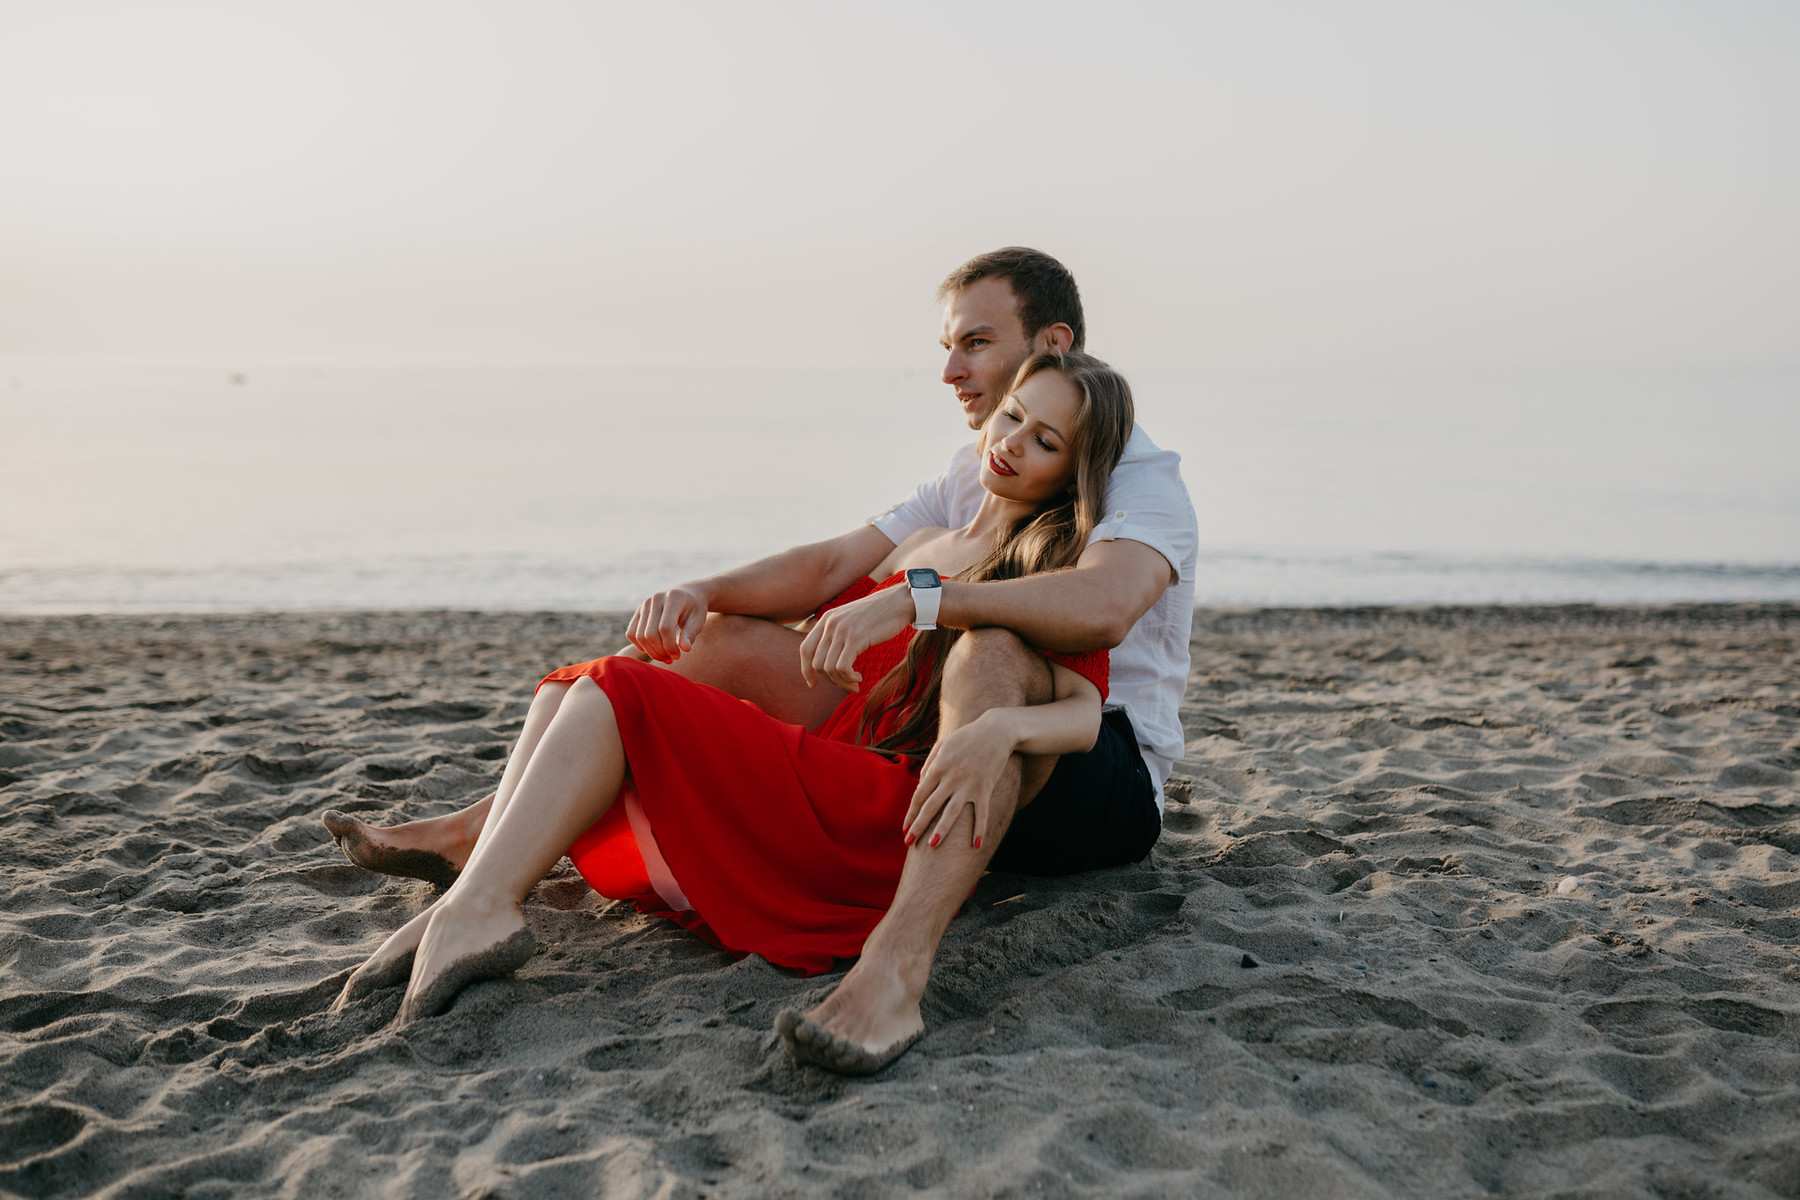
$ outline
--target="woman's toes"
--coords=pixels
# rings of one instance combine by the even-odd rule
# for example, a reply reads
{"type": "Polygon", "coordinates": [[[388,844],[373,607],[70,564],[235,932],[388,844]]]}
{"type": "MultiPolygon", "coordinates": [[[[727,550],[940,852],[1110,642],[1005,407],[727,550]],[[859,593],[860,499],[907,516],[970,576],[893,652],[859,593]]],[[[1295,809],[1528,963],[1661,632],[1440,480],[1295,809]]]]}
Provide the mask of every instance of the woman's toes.
{"type": "Polygon", "coordinates": [[[520,928],[502,940],[482,949],[461,956],[426,978],[415,977],[400,1010],[399,1019],[402,1024],[439,1013],[450,1007],[457,995],[473,983],[510,974],[528,961],[535,951],[535,940],[527,928],[520,928]]]}
{"type": "Polygon", "coordinates": [[[348,978],[339,996],[331,1007],[331,1011],[337,1012],[377,991],[407,983],[415,955],[415,948],[410,947],[385,959],[371,959],[355,970],[348,978]]]}

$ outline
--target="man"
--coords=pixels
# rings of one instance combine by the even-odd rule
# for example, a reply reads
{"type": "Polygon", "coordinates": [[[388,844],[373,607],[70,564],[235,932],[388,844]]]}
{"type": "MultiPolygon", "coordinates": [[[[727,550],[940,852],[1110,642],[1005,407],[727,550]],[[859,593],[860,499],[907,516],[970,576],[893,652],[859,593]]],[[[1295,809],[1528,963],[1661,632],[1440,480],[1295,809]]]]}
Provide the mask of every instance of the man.
{"type": "MultiPolygon", "coordinates": [[[[908,857],[894,903],[835,992],[809,1013],[783,1012],[777,1026],[795,1057],[836,1070],[860,1074],[884,1066],[924,1033],[919,1008],[937,946],[956,911],[988,867],[1051,875],[1142,860],[1160,832],[1163,785],[1183,745],[1177,710],[1187,677],[1197,531],[1176,455],[1160,450],[1137,428],[1108,487],[1108,515],[1074,569],[1014,580],[886,590],[829,612],[805,636],[767,617],[799,621],[815,596],[840,591],[917,528],[964,525],[980,502],[975,447],[960,450],[945,473],[855,531],[661,592],[639,606],[627,634],[637,653],[750,700],[778,718],[815,728],[859,680],[852,665],[857,654],[924,616],[965,631],[945,663],[938,747],[926,765],[908,817],[908,857]],[[984,713],[1049,699],[1050,669],[1034,648],[1072,652],[1112,649],[1111,698],[1095,748],[1084,754],[1022,760],[982,735],[984,713]]],[[[979,428],[998,405],[1020,364],[1043,349],[1083,349],[1085,322],[1076,282],[1059,262],[1035,250],[1013,247],[972,258],[943,282],[945,382],[953,388],[970,428],[979,428]]],[[[380,831],[333,812],[325,822],[352,860],[373,869],[449,882],[466,859],[486,813],[485,800],[460,814],[380,831]]]]}

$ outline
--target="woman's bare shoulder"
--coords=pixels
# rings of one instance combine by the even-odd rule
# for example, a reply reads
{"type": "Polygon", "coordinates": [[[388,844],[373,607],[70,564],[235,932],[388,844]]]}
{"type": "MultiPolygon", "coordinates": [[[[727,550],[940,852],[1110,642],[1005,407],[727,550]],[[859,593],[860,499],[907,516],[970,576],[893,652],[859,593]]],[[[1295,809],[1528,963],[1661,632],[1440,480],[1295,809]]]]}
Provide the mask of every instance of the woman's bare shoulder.
{"type": "Polygon", "coordinates": [[[870,575],[876,578],[885,578],[897,571],[911,567],[931,566],[938,567],[932,552],[934,548],[942,545],[950,530],[944,527],[926,527],[913,532],[894,548],[870,575]]]}

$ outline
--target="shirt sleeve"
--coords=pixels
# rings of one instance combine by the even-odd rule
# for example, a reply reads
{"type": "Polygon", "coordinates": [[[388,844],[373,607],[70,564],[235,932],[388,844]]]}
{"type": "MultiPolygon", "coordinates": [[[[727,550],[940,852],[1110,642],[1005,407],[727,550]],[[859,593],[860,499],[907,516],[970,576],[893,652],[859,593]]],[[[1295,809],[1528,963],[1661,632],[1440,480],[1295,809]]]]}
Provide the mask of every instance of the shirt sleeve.
{"type": "Polygon", "coordinates": [[[1152,547],[1166,559],[1178,581],[1192,581],[1197,552],[1197,521],[1179,470],[1179,455],[1164,451],[1143,462],[1122,462],[1113,475],[1108,488],[1107,511],[1090,536],[1088,544],[1111,540],[1133,540],[1152,547]]]}
{"type": "Polygon", "coordinates": [[[869,517],[865,523],[877,528],[896,546],[921,528],[948,527],[952,524],[950,517],[953,494],[953,476],[957,464],[953,457],[951,469],[919,485],[910,496],[881,513],[869,517]]]}

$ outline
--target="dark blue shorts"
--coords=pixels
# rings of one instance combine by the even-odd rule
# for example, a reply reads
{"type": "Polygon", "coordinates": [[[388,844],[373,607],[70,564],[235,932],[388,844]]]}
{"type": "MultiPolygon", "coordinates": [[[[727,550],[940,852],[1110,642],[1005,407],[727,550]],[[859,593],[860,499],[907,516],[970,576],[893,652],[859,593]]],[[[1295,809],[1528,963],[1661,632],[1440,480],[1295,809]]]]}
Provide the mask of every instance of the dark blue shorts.
{"type": "Polygon", "coordinates": [[[1016,815],[990,865],[991,870],[1055,876],[1143,861],[1160,835],[1161,821],[1153,779],[1124,710],[1104,711],[1095,747],[1086,753],[1060,756],[1054,771],[1036,798],[1016,815]]]}

